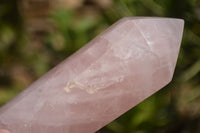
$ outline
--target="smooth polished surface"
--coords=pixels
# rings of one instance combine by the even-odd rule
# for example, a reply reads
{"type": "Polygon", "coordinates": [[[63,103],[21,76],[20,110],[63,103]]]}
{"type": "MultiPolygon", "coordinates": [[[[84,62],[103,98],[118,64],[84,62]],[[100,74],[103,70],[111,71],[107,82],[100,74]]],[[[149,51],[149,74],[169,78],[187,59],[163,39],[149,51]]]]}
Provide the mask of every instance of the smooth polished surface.
{"type": "Polygon", "coordinates": [[[0,128],[7,129],[14,133],[92,133],[96,131],[124,113],[128,110],[163,87],[171,81],[174,71],[179,51],[183,29],[183,20],[168,18],[161,18],[131,17],[120,20],[94,39],[88,44],[35,82],[24,91],[7,104],[0,109],[0,128]]]}
{"type": "Polygon", "coordinates": [[[3,130],[0,129],[0,133],[11,133],[9,131],[5,130],[1,129],[3,130]]]}

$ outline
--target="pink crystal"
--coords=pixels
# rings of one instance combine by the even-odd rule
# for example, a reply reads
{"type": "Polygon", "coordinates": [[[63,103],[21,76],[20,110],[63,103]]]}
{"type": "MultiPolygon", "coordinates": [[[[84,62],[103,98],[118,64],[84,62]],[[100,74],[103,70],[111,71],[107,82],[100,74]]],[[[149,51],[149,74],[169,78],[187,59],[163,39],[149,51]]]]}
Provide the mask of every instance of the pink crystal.
{"type": "Polygon", "coordinates": [[[183,20],[168,18],[147,18],[143,17],[139,18],[130,17],[121,19],[104,32],[98,36],[88,44],[35,82],[24,91],[0,109],[0,128],[6,129],[14,133],[93,133],[121,115],[131,108],[163,87],[171,81],[174,71],[181,41],[183,29],[183,20]]]}
{"type": "Polygon", "coordinates": [[[1,129],[3,130],[1,130],[0,128],[0,133],[11,133],[6,130],[1,129]]]}

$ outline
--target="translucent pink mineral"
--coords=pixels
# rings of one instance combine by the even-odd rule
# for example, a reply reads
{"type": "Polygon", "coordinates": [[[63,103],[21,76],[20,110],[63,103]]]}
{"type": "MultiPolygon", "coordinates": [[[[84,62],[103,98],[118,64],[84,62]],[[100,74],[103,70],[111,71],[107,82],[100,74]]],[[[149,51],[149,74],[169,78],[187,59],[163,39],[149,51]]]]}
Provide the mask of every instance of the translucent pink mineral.
{"type": "Polygon", "coordinates": [[[7,131],[8,130],[0,129],[0,133],[11,133],[7,131]]]}
{"type": "Polygon", "coordinates": [[[121,19],[73,55],[65,60],[35,82],[16,97],[0,109],[0,129],[6,129],[14,133],[93,133],[121,115],[131,108],[163,87],[171,81],[174,71],[179,51],[182,35],[184,22],[180,19],[145,17],[131,17],[121,19]]]}

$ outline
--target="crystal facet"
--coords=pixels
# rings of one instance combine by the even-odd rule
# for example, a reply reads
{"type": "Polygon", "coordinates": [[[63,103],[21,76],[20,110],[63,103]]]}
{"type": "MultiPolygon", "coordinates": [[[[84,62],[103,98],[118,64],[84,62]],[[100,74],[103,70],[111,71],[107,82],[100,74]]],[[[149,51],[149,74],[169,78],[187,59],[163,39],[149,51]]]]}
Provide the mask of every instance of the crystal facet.
{"type": "Polygon", "coordinates": [[[183,29],[183,20],[179,19],[166,18],[136,17],[124,18],[120,20],[94,39],[81,49],[58,65],[49,72],[35,82],[7,104],[0,109],[0,129],[6,129],[14,133],[91,133],[96,131],[121,115],[131,108],[163,87],[171,81],[174,71],[181,41],[183,29]]]}

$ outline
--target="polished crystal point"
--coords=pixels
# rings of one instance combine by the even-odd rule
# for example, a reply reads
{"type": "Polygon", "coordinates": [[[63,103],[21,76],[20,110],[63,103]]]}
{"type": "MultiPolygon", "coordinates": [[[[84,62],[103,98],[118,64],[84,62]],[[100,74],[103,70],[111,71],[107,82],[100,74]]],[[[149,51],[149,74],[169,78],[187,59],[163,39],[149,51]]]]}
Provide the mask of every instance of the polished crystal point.
{"type": "Polygon", "coordinates": [[[171,81],[174,71],[180,47],[184,22],[180,19],[146,17],[131,17],[121,19],[77,52],[65,60],[39,79],[0,109],[0,129],[6,129],[14,133],[93,133],[121,115],[143,100],[151,95],[163,87],[171,81]]]}

